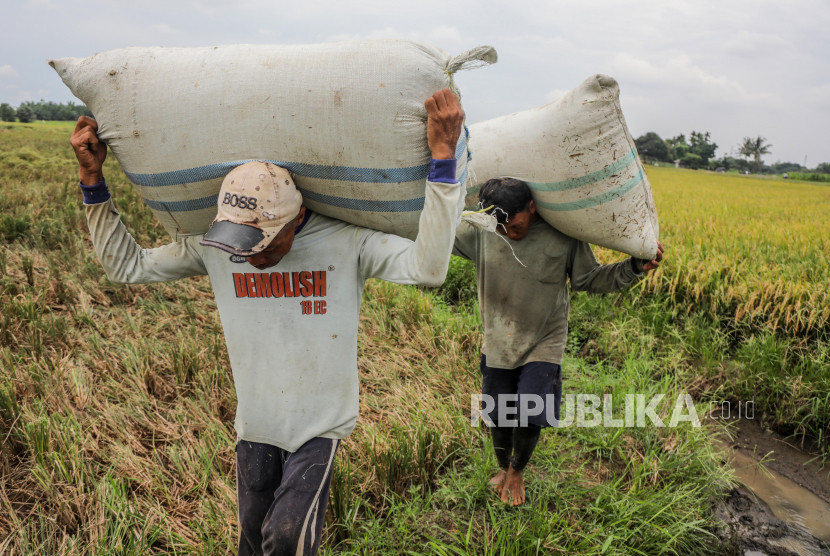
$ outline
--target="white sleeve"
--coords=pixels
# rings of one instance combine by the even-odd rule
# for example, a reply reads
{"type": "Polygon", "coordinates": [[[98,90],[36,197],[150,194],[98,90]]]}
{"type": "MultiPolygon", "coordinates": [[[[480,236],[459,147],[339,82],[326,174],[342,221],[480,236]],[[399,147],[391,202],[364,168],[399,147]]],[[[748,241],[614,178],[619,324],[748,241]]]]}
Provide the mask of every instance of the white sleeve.
{"type": "Polygon", "coordinates": [[[367,232],[360,247],[360,268],[364,278],[378,278],[402,284],[420,284],[430,286],[440,286],[445,279],[457,227],[463,207],[464,191],[460,183],[427,182],[424,207],[419,218],[419,229],[415,241],[380,232],[367,232]]]}
{"type": "Polygon", "coordinates": [[[120,218],[120,214],[111,199],[97,204],[85,205],[87,220],[95,251],[109,279],[121,283],[143,283],[168,281],[191,276],[203,275],[207,273],[200,253],[201,247],[198,243],[200,236],[189,236],[181,240],[154,249],[142,249],[129,233],[120,218]]]}

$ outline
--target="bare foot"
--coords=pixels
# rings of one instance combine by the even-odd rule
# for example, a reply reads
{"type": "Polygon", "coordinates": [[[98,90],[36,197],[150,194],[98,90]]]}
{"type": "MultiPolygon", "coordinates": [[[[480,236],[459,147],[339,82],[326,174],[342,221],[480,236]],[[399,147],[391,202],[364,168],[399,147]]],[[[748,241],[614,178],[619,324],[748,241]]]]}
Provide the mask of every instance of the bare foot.
{"type": "Polygon", "coordinates": [[[489,484],[492,489],[497,495],[501,495],[502,486],[505,480],[507,474],[507,470],[501,469],[494,477],[490,479],[489,484]]]}
{"type": "Polygon", "coordinates": [[[507,473],[502,487],[500,496],[503,503],[518,506],[525,502],[525,488],[523,478],[523,471],[516,471],[511,466],[507,473]]]}

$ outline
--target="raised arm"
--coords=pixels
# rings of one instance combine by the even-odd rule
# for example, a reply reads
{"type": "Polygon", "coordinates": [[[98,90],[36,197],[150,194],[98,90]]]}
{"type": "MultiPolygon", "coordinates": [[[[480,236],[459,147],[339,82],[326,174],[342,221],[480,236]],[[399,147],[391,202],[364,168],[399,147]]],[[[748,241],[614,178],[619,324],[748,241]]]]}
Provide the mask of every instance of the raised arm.
{"type": "Polygon", "coordinates": [[[607,293],[620,290],[631,285],[645,273],[658,268],[663,256],[663,244],[658,242],[658,251],[655,259],[648,261],[632,258],[616,263],[601,266],[597,261],[590,246],[584,242],[574,240],[570,255],[569,272],[572,289],[578,291],[587,291],[593,293],[607,293]]]}
{"type": "Polygon", "coordinates": [[[103,164],[107,156],[107,145],[99,140],[97,134],[98,126],[95,120],[86,116],[80,116],[70,140],[79,164],[80,184],[86,186],[92,186],[103,181],[103,164]]]}
{"type": "Polygon", "coordinates": [[[197,237],[188,238],[154,249],[142,249],[127,231],[111,198],[105,182],[102,168],[107,155],[107,146],[97,138],[97,121],[82,115],[78,121],[70,141],[79,163],[80,186],[83,191],[87,219],[95,251],[108,277],[115,282],[128,283],[141,283],[167,281],[190,276],[206,274],[206,270],[202,261],[197,237]]]}
{"type": "Polygon", "coordinates": [[[450,89],[444,89],[434,93],[432,97],[428,98],[424,103],[428,113],[427,130],[427,138],[432,160],[445,160],[454,159],[456,148],[464,118],[464,113],[458,98],[450,89]]]}
{"type": "Polygon", "coordinates": [[[460,214],[463,209],[463,189],[456,179],[454,154],[464,118],[464,114],[457,96],[447,88],[433,94],[425,103],[428,115],[427,128],[427,137],[432,159],[426,189],[424,207],[420,216],[418,234],[414,242],[394,235],[377,232],[367,233],[361,248],[360,263],[364,278],[375,277],[400,283],[436,286],[442,284],[445,279],[460,214]]]}

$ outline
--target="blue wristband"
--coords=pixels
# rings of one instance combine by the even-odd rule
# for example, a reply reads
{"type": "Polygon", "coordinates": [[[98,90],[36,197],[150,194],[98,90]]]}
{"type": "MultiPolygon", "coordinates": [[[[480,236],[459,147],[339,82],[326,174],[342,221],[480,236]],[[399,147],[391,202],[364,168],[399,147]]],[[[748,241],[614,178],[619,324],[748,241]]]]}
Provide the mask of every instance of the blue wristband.
{"type": "Polygon", "coordinates": [[[93,185],[84,185],[79,182],[79,185],[83,193],[84,204],[88,205],[99,204],[109,200],[111,196],[105,181],[103,178],[101,181],[93,185]]]}
{"type": "Polygon", "coordinates": [[[432,182],[449,183],[457,183],[456,176],[456,169],[457,163],[456,159],[431,159],[428,180],[432,182]]]}

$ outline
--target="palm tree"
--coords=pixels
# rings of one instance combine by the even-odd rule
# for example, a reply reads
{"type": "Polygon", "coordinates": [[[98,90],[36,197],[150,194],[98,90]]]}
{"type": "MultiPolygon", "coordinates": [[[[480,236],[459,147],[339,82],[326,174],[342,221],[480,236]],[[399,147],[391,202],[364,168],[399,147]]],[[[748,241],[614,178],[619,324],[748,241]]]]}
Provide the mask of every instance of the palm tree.
{"type": "Polygon", "coordinates": [[[750,155],[754,158],[755,166],[755,173],[759,172],[761,167],[761,156],[765,154],[770,154],[772,145],[767,143],[765,138],[759,136],[755,138],[745,137],[739,147],[738,154],[749,159],[750,155]]]}

